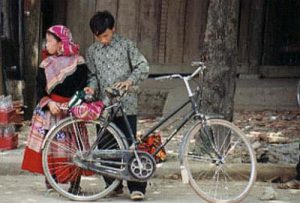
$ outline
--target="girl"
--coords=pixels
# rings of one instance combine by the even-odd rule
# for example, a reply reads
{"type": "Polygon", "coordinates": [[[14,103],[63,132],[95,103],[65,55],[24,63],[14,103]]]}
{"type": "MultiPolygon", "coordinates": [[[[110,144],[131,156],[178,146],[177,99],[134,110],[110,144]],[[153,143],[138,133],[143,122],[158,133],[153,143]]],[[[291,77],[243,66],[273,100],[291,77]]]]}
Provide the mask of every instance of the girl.
{"type": "MultiPolygon", "coordinates": [[[[22,169],[27,170],[31,172],[43,174],[42,161],[42,156],[41,147],[46,134],[53,125],[66,116],[66,115],[60,108],[61,105],[65,105],[73,94],[78,90],[82,90],[86,85],[88,68],[87,70],[83,57],[79,55],[79,46],[73,42],[71,33],[69,29],[62,25],[56,25],[48,28],[46,35],[46,49],[48,53],[48,57],[43,60],[38,69],[36,80],[37,105],[33,113],[31,129],[27,141],[27,145],[25,149],[22,169]]],[[[55,180],[66,183],[70,182],[70,188],[71,192],[78,192],[80,179],[80,175],[76,179],[70,180],[67,177],[62,179],[63,175],[58,172],[60,171],[53,171],[53,177],[60,177],[55,180]]],[[[46,180],[46,185],[47,189],[52,188],[46,180]]],[[[65,142],[71,141],[66,138],[65,142]]],[[[55,161],[55,156],[52,160],[55,161]]]]}

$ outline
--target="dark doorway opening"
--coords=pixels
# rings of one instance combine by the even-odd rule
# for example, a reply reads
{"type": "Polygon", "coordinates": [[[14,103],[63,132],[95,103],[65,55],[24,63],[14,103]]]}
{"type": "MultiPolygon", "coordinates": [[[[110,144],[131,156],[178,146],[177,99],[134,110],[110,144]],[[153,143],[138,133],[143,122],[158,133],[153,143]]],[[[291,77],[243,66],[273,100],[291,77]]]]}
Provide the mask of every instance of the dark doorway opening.
{"type": "Polygon", "coordinates": [[[286,65],[291,66],[296,65],[300,65],[300,5],[300,1],[296,0],[267,0],[266,3],[265,24],[264,39],[263,65],[274,65],[276,66],[281,65],[286,65]]]}

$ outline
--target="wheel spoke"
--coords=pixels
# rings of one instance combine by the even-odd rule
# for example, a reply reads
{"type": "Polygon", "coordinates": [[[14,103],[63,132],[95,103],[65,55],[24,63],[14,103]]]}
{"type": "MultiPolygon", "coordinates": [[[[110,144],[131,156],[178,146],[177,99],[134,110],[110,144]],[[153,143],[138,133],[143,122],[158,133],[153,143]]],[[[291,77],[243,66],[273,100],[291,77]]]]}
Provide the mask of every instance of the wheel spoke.
{"type": "MultiPolygon", "coordinates": [[[[83,121],[79,119],[73,119],[69,118],[61,121],[48,137],[46,144],[43,150],[43,166],[45,175],[54,189],[62,195],[70,199],[80,201],[92,201],[100,198],[106,196],[109,192],[114,190],[118,185],[120,181],[111,179],[111,183],[108,187],[103,177],[90,170],[86,170],[86,166],[79,167],[86,162],[80,162],[83,160],[84,154],[90,150],[91,146],[99,147],[98,143],[94,143],[97,139],[97,132],[103,124],[98,121],[83,121]],[[76,165],[74,162],[76,159],[76,165]]],[[[124,142],[124,135],[119,134],[120,131],[113,125],[109,125],[107,128],[106,141],[100,146],[110,149],[125,149],[127,145],[124,142]]],[[[121,160],[114,162],[103,160],[105,165],[117,167],[121,169],[125,167],[124,162],[121,160]]],[[[100,160],[93,160],[90,164],[98,162],[100,160]]]]}
{"type": "Polygon", "coordinates": [[[189,131],[184,142],[184,150],[183,163],[188,172],[188,174],[191,185],[195,190],[197,194],[209,202],[221,202],[232,203],[239,202],[245,198],[255,180],[256,170],[255,166],[256,164],[255,158],[251,146],[246,139],[244,134],[235,126],[227,121],[218,119],[212,119],[206,124],[198,123],[189,131]],[[246,167],[250,172],[240,170],[246,167]],[[246,159],[249,163],[244,163],[246,159]],[[206,127],[206,130],[201,129],[206,127]]]}

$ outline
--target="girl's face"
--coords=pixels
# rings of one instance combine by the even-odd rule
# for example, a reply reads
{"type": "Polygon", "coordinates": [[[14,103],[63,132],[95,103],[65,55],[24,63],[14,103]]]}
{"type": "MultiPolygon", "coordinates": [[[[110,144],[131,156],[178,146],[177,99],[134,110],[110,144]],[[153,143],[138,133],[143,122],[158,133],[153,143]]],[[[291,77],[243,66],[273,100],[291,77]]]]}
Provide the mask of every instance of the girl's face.
{"type": "Polygon", "coordinates": [[[58,55],[60,52],[62,46],[62,42],[56,40],[54,36],[48,33],[46,35],[46,48],[49,54],[52,55],[58,55]]]}

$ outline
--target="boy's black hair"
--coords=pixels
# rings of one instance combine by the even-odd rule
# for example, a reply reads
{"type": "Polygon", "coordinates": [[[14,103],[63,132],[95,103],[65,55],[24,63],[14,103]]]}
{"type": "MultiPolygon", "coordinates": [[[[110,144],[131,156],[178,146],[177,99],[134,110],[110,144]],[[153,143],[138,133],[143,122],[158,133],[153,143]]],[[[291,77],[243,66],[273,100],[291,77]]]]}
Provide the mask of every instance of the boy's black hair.
{"type": "Polygon", "coordinates": [[[93,33],[93,34],[97,36],[102,34],[103,33],[108,29],[113,29],[115,21],[113,16],[112,15],[109,11],[98,11],[90,20],[90,28],[93,33]]]}

